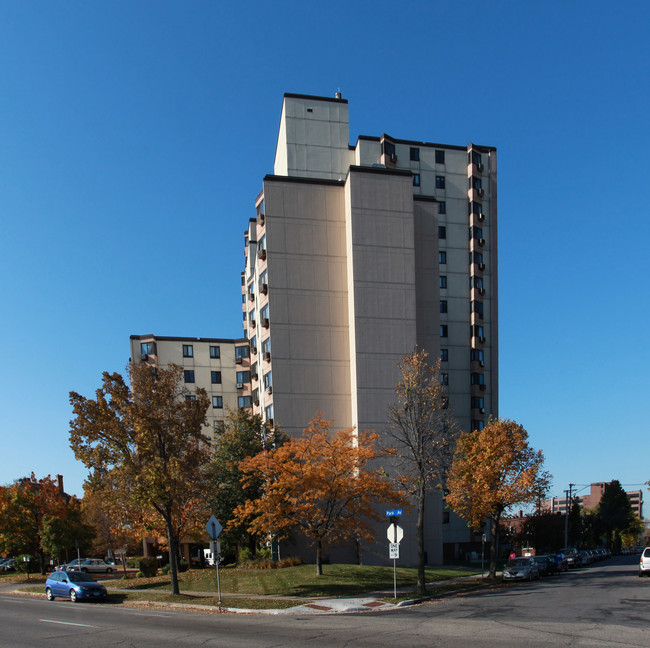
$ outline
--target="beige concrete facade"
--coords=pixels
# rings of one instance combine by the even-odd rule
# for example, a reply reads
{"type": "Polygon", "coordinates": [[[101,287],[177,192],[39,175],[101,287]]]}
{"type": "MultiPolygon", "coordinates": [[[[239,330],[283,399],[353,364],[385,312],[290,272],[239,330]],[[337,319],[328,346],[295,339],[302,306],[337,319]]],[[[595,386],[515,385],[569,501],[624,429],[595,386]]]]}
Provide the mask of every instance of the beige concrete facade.
{"type": "MultiPolygon", "coordinates": [[[[245,334],[251,346],[253,409],[291,433],[298,434],[316,412],[322,412],[338,428],[385,430],[388,408],[394,397],[398,361],[417,344],[441,361],[451,407],[464,430],[483,426],[490,414],[498,416],[498,367],[496,151],[491,147],[443,145],[382,137],[359,137],[355,146],[349,146],[348,101],[291,94],[284,97],[273,175],[265,177],[246,236],[246,265],[242,276],[245,334]]],[[[442,561],[442,508],[439,496],[430,498],[427,546],[429,563],[442,561]]],[[[403,563],[415,562],[413,535],[403,543],[403,563]]],[[[387,551],[382,537],[370,560],[381,561],[387,551]]]]}
{"type": "Polygon", "coordinates": [[[252,406],[249,345],[246,339],[238,340],[215,338],[172,337],[148,335],[132,335],[130,339],[131,359],[136,362],[146,362],[158,367],[164,367],[175,364],[183,367],[185,386],[190,397],[199,387],[205,389],[210,401],[207,417],[206,435],[213,436],[215,427],[226,417],[228,409],[244,408],[249,410],[252,406]]]}

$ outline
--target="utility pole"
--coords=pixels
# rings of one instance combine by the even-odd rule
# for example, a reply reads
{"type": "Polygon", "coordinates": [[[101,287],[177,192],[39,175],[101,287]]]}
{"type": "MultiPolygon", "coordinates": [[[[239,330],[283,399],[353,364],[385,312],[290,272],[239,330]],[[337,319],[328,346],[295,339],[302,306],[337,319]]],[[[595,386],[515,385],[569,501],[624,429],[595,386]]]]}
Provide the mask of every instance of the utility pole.
{"type": "Polygon", "coordinates": [[[571,503],[572,489],[575,484],[569,483],[569,489],[564,491],[566,499],[565,500],[565,539],[564,546],[568,548],[568,524],[569,514],[571,503]]]}

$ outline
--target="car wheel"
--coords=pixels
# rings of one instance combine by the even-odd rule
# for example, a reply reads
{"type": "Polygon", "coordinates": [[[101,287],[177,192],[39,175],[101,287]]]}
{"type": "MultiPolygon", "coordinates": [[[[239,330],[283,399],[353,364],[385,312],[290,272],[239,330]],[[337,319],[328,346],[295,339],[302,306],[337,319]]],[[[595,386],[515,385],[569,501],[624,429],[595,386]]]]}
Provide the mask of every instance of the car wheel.
{"type": "Polygon", "coordinates": [[[113,570],[111,569],[113,568],[107,568],[106,572],[107,574],[111,574],[113,570]]]}
{"type": "Polygon", "coordinates": [[[73,603],[77,602],[78,598],[76,591],[73,589],[71,589],[69,593],[69,597],[72,603],[73,601],[73,603]]]}
{"type": "Polygon", "coordinates": [[[46,588],[46,596],[48,601],[53,601],[55,597],[52,592],[50,588],[46,588]]]}

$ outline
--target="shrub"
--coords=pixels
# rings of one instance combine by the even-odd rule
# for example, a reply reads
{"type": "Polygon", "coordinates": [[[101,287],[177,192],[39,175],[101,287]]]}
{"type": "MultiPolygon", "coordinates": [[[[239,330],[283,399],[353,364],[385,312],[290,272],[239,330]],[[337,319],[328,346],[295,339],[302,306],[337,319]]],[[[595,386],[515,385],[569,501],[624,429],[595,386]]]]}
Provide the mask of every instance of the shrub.
{"type": "Polygon", "coordinates": [[[144,557],[139,559],[138,564],[139,571],[146,577],[152,577],[156,575],[158,570],[158,565],[156,557],[144,557]]]}
{"type": "Polygon", "coordinates": [[[178,570],[180,572],[185,572],[189,569],[189,565],[187,561],[185,560],[181,560],[179,561],[178,570]]]}
{"type": "Polygon", "coordinates": [[[170,571],[170,566],[168,563],[161,568],[161,574],[164,575],[168,575],[170,571]]]}

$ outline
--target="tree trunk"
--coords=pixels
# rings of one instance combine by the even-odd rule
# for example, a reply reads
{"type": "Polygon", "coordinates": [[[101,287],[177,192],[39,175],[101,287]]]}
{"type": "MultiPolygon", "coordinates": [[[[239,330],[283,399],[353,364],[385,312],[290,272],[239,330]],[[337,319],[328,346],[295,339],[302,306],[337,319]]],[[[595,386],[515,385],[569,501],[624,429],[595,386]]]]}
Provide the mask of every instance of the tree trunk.
{"type": "Polygon", "coordinates": [[[322,574],[322,542],[319,538],[317,542],[316,563],[316,574],[319,576],[323,575],[322,574]]]}
{"type": "Polygon", "coordinates": [[[496,577],[497,546],[500,514],[495,517],[490,517],[490,554],[489,577],[492,578],[496,577]]]}
{"type": "Polygon", "coordinates": [[[416,526],[416,537],[418,564],[417,579],[417,588],[419,593],[426,592],[425,566],[424,537],[424,520],[425,498],[425,487],[424,480],[421,479],[418,487],[417,500],[418,512],[416,526]]]}
{"type": "Polygon", "coordinates": [[[166,516],[166,524],[168,536],[168,545],[170,566],[171,586],[171,594],[178,595],[180,592],[178,578],[178,563],[177,559],[178,551],[178,544],[170,516],[166,516]]]}

